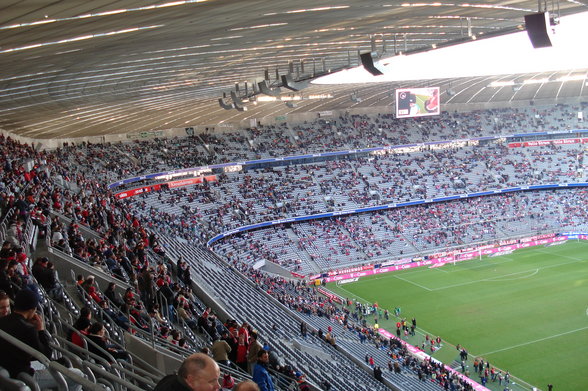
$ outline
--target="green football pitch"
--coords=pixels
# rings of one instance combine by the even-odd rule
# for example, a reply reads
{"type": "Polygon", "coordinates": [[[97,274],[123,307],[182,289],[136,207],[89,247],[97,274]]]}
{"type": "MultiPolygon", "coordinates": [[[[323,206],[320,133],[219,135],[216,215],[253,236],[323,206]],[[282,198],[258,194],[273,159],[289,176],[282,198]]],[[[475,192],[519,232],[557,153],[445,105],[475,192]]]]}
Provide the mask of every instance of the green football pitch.
{"type": "MultiPolygon", "coordinates": [[[[546,247],[541,246],[519,250],[507,255],[465,261],[436,268],[418,268],[361,278],[358,282],[340,285],[329,284],[328,288],[343,297],[370,303],[377,302],[380,308],[386,308],[392,313],[395,307],[401,307],[401,317],[408,319],[416,317],[420,335],[409,339],[409,343],[420,344],[424,339],[423,335],[440,336],[445,345],[432,356],[448,364],[458,357],[455,345],[459,344],[467,349],[472,357],[482,357],[492,365],[504,371],[508,370],[518,383],[527,383],[545,391],[549,383],[554,384],[554,391],[567,390],[588,390],[588,376],[585,371],[588,364],[588,242],[570,241],[562,245],[546,247]]],[[[392,316],[389,321],[379,320],[379,325],[394,333],[397,319],[392,316]]],[[[501,390],[505,387],[490,383],[489,388],[501,390]]],[[[475,375],[469,358],[471,378],[479,380],[475,375]]]]}

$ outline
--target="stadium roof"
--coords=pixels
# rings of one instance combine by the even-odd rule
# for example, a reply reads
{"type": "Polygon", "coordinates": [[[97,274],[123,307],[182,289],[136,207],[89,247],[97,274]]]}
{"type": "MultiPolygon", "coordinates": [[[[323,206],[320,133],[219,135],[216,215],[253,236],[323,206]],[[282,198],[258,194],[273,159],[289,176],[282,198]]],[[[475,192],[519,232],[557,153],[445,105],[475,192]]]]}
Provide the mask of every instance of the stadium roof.
{"type": "MultiPolygon", "coordinates": [[[[354,0],[242,1],[218,0],[153,1],[137,0],[47,1],[20,0],[0,7],[0,128],[23,136],[37,138],[74,137],[132,132],[278,117],[294,113],[392,105],[392,89],[402,86],[442,85],[442,100],[457,104],[586,97],[586,69],[515,76],[522,86],[488,87],[491,81],[513,81],[513,76],[479,77],[362,85],[312,85],[297,93],[282,88],[283,97],[303,100],[247,103],[248,111],[224,110],[217,101],[225,91],[227,104],[231,103],[230,93],[239,82],[239,95],[245,95],[245,81],[248,92],[268,74],[270,87],[282,79],[275,78],[291,71],[298,79],[358,64],[358,54],[375,50],[382,55],[425,48],[434,44],[513,29],[524,24],[524,15],[537,12],[538,2],[521,0],[460,3],[446,2],[422,3],[354,0]],[[522,84],[529,78],[546,82],[522,84]],[[331,96],[325,99],[306,99],[317,96],[331,96]]],[[[587,11],[588,7],[583,1],[569,0],[556,4],[562,16],[587,11]]]]}

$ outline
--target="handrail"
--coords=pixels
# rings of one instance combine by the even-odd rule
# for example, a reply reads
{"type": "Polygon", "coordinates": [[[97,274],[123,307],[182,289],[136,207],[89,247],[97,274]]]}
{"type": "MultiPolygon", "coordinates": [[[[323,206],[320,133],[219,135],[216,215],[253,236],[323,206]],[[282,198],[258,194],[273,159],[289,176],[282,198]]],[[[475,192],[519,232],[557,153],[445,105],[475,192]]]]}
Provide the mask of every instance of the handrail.
{"type": "Polygon", "coordinates": [[[35,349],[2,330],[0,330],[0,338],[4,339],[4,340],[29,354],[38,361],[42,363],[45,367],[49,369],[50,373],[55,376],[52,370],[70,379],[74,382],[83,386],[84,390],[91,391],[105,391],[105,388],[89,381],[88,379],[73,372],[64,366],[54,361],[52,361],[43,354],[35,349]]]}
{"type": "Polygon", "coordinates": [[[41,391],[40,387],[33,377],[27,373],[21,372],[22,373],[18,374],[17,378],[30,388],[30,391],[41,391]]]}
{"type": "Polygon", "coordinates": [[[14,379],[7,377],[0,373],[0,389],[7,391],[38,391],[36,390],[32,390],[25,382],[20,379],[14,379]]]}
{"type": "Polygon", "coordinates": [[[148,342],[151,342],[154,348],[157,347],[166,349],[168,351],[165,353],[174,353],[184,357],[190,356],[193,352],[189,350],[173,344],[165,339],[156,337],[152,333],[148,333],[145,331],[131,324],[130,326],[132,330],[134,330],[136,335],[137,334],[141,335],[144,340],[148,342]]]}
{"type": "MultiPolygon", "coordinates": [[[[64,343],[67,347],[72,349],[95,360],[100,362],[103,366],[108,368],[112,367],[114,370],[114,363],[117,361],[110,361],[103,357],[95,353],[90,352],[88,349],[83,348],[64,338],[59,336],[54,336],[60,343],[64,343]]],[[[56,349],[60,345],[50,343],[51,347],[56,349]]],[[[88,339],[84,338],[85,343],[93,342],[88,339]]],[[[83,338],[84,337],[82,334],[78,333],[79,336],[83,338]]]]}
{"type": "MultiPolygon", "coordinates": [[[[132,360],[129,364],[133,365],[133,368],[136,368],[141,371],[143,376],[151,376],[151,373],[145,370],[136,367],[135,363],[135,359],[159,376],[164,374],[162,372],[145,361],[137,355],[129,351],[123,346],[117,342],[111,340],[110,342],[117,346],[119,348],[125,350],[132,360]]],[[[114,359],[114,357],[107,351],[101,348],[91,340],[77,330],[72,326],[65,322],[61,322],[62,326],[64,326],[74,332],[78,335],[85,341],[95,347],[106,353],[112,360],[110,364],[113,368],[116,368],[125,371],[129,371],[123,365],[120,361],[114,359]]],[[[103,312],[102,308],[98,307],[103,317],[107,317],[109,319],[108,315],[103,312]]],[[[77,348],[80,347],[64,339],[68,345],[71,344],[77,348]]],[[[111,319],[112,324],[117,327],[114,323],[111,319]]],[[[91,352],[84,351],[84,353],[89,353],[91,352]]]]}
{"type": "Polygon", "coordinates": [[[154,384],[162,377],[165,375],[163,372],[157,371],[161,373],[152,373],[139,367],[136,365],[131,365],[130,363],[126,363],[126,362],[122,360],[118,362],[120,366],[135,373],[137,375],[146,377],[152,379],[154,384]],[[128,366],[132,366],[132,369],[125,368],[128,366]]]}
{"type": "MultiPolygon", "coordinates": [[[[150,327],[150,331],[148,332],[135,326],[129,320],[129,328],[133,331],[135,335],[140,335],[142,339],[150,343],[155,350],[155,346],[162,347],[168,350],[173,349],[175,354],[179,351],[180,355],[186,356],[191,354],[192,352],[187,349],[185,349],[173,344],[166,340],[159,338],[155,338],[153,331],[153,327],[150,327]]],[[[114,321],[109,315],[105,313],[103,309],[99,307],[97,307],[100,313],[103,318],[105,317],[110,320],[112,324],[118,327],[114,321]]],[[[140,361],[154,370],[159,372],[162,376],[164,374],[137,356],[140,361]]],[[[86,296],[87,294],[85,291],[84,293],[86,296]]],[[[122,330],[121,333],[125,333],[122,330]]],[[[134,358],[136,355],[133,355],[134,358]]]]}
{"type": "Polygon", "coordinates": [[[144,389],[137,386],[105,370],[99,366],[84,359],[83,364],[91,369],[95,374],[97,373],[111,381],[113,381],[125,387],[127,391],[145,391],[144,389]]]}
{"type": "MultiPolygon", "coordinates": [[[[112,373],[106,368],[112,368],[117,372],[112,374],[120,377],[118,378],[124,379],[124,376],[118,373],[120,371],[125,375],[143,383],[155,386],[155,379],[151,378],[151,379],[143,377],[139,374],[135,373],[132,369],[124,368],[119,361],[111,364],[106,361],[101,357],[93,353],[85,351],[85,349],[81,348],[69,341],[63,339],[62,343],[65,342],[69,348],[73,348],[75,350],[80,350],[84,353],[90,353],[87,355],[94,360],[100,362],[106,372],[112,373]]],[[[57,345],[51,345],[54,349],[58,350],[63,353],[64,352],[71,353],[64,348],[57,345]]],[[[83,361],[87,361],[85,360],[82,358],[83,361]]]]}
{"type": "Polygon", "coordinates": [[[51,210],[51,214],[69,224],[73,222],[74,222],[78,223],[78,227],[86,234],[94,239],[99,240],[101,239],[100,233],[94,230],[90,227],[71,218],[67,216],[60,211],[55,210],[51,210]]]}
{"type": "Polygon", "coordinates": [[[84,271],[108,282],[113,282],[123,289],[131,287],[129,284],[119,279],[104,271],[93,267],[58,249],[52,246],[48,246],[48,252],[53,255],[64,261],[71,263],[84,270],[84,271]]]}

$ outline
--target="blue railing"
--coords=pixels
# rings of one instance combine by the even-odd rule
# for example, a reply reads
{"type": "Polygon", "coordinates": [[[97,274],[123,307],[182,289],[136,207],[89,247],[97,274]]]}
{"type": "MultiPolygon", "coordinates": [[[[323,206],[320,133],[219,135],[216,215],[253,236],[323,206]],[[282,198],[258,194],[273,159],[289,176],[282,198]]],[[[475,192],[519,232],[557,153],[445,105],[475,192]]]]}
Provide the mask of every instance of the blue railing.
{"type": "Polygon", "coordinates": [[[244,167],[262,164],[300,160],[307,160],[317,158],[323,158],[336,156],[353,155],[368,153],[378,151],[388,151],[397,149],[435,145],[449,144],[456,142],[464,142],[494,140],[503,138],[510,139],[525,137],[550,136],[579,133],[588,133],[588,129],[575,129],[573,130],[546,132],[522,133],[499,136],[490,136],[467,139],[462,139],[419,143],[400,145],[375,147],[349,150],[300,155],[274,158],[245,161],[225,163],[196,167],[187,168],[156,173],[148,174],[141,176],[128,178],[109,184],[107,188],[112,189],[124,185],[144,180],[154,179],[162,176],[187,174],[192,171],[205,171],[237,166],[244,166],[244,167]]]}
{"type": "Polygon", "coordinates": [[[321,213],[269,221],[244,226],[228,231],[219,234],[210,239],[207,243],[208,246],[225,237],[239,233],[266,227],[287,223],[297,222],[348,215],[394,209],[402,207],[442,202],[460,199],[465,199],[483,196],[495,195],[521,191],[539,190],[569,188],[588,187],[588,182],[578,182],[574,183],[565,183],[524,186],[470,193],[427,199],[416,200],[404,202],[386,204],[369,207],[325,213],[321,213]]]}

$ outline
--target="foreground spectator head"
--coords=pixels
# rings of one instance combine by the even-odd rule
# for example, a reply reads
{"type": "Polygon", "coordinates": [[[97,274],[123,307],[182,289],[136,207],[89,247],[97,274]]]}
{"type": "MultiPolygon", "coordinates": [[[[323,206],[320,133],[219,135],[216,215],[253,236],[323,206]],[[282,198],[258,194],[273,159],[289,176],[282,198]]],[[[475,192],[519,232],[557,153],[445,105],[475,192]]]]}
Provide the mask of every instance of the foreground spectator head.
{"type": "Polygon", "coordinates": [[[233,390],[234,391],[260,391],[260,390],[257,384],[252,381],[248,380],[247,380],[237,384],[233,390]]]}
{"type": "Polygon", "coordinates": [[[4,291],[0,291],[0,318],[1,318],[10,314],[11,313],[9,296],[4,291]]]}
{"type": "Polygon", "coordinates": [[[220,374],[220,370],[216,362],[206,355],[201,353],[195,353],[187,358],[182,364],[179,369],[177,375],[169,375],[163,378],[157,385],[154,391],[218,391],[220,388],[219,380],[220,374]]]}
{"type": "Polygon", "coordinates": [[[269,355],[268,351],[264,350],[260,350],[257,355],[257,358],[258,362],[265,363],[267,363],[269,360],[269,355]]]}
{"type": "Polygon", "coordinates": [[[14,303],[14,308],[15,312],[19,312],[28,320],[35,312],[39,303],[38,297],[36,293],[28,289],[24,289],[19,291],[15,298],[14,303]]]}
{"type": "Polygon", "coordinates": [[[178,372],[179,376],[186,381],[186,382],[193,391],[217,391],[220,387],[218,380],[220,376],[220,371],[216,362],[206,355],[197,353],[192,355],[185,360],[178,372]]]}

